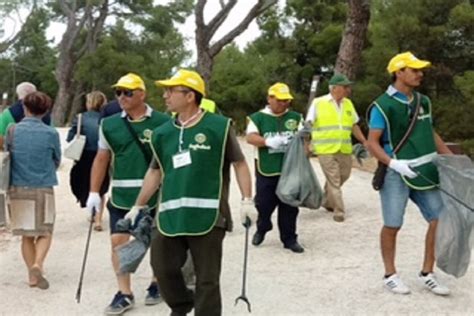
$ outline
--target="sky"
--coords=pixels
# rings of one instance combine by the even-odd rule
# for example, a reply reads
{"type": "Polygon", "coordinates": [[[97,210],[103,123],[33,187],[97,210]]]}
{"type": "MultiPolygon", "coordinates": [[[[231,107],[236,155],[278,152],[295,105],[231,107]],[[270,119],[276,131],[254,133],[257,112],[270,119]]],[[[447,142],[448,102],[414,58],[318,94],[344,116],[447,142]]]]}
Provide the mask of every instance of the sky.
{"type": "MultiPolygon", "coordinates": [[[[239,23],[257,1],[258,0],[239,0],[224,23],[215,34],[213,40],[219,39],[232,29],[237,23],[239,23]]],[[[181,33],[185,35],[187,42],[187,47],[195,54],[194,36],[195,24],[194,15],[191,15],[183,25],[178,24],[177,26],[181,33]]],[[[235,41],[239,47],[243,48],[249,42],[259,36],[260,32],[257,24],[254,20],[249,26],[235,41]]],[[[65,30],[65,25],[60,23],[52,22],[47,32],[47,38],[51,40],[58,44],[65,30]]],[[[208,22],[220,10],[219,0],[208,0],[205,8],[204,15],[205,22],[208,22]]],[[[8,19],[4,21],[4,27],[5,33],[0,40],[2,40],[18,31],[20,24],[18,21],[8,19]]],[[[155,4],[166,4],[172,0],[155,0],[155,4]]],[[[283,0],[279,0],[279,5],[281,6],[286,2],[283,0]]],[[[21,13],[26,16],[27,11],[21,13]]]]}

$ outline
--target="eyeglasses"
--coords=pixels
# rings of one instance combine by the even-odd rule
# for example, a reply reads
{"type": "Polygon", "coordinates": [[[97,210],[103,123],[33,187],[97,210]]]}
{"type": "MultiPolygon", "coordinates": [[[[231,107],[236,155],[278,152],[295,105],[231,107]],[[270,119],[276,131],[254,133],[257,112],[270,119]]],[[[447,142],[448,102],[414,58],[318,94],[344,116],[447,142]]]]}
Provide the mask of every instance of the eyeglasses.
{"type": "Polygon", "coordinates": [[[127,97],[132,97],[134,95],[134,91],[132,90],[115,90],[115,93],[117,97],[120,97],[122,94],[127,97]]]}

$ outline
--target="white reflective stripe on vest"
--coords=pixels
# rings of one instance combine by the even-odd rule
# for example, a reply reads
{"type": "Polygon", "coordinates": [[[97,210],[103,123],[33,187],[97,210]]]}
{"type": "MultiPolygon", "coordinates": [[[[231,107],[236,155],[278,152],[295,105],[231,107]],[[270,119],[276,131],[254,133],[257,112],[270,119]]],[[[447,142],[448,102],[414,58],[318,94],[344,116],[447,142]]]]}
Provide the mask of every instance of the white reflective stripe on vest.
{"type": "Polygon", "coordinates": [[[401,159],[399,160],[409,164],[409,166],[414,167],[420,166],[428,163],[433,162],[431,161],[439,155],[435,152],[432,153],[428,154],[415,159],[401,159]]]}
{"type": "Polygon", "coordinates": [[[143,180],[141,179],[123,180],[115,180],[117,179],[111,181],[113,182],[111,183],[112,187],[119,187],[126,188],[137,187],[141,187],[143,184],[143,180]]]}
{"type": "Polygon", "coordinates": [[[183,207],[198,208],[213,209],[217,209],[219,205],[219,199],[214,199],[192,198],[179,198],[181,199],[170,200],[160,204],[159,209],[160,212],[170,210],[177,209],[183,207]]]}

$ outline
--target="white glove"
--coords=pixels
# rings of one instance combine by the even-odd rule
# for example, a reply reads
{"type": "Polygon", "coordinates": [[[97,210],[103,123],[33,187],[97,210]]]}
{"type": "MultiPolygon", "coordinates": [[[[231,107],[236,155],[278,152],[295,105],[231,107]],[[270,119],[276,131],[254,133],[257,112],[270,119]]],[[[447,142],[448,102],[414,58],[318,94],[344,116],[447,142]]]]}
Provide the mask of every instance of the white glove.
{"type": "Polygon", "coordinates": [[[273,149],[277,149],[284,145],[286,145],[288,142],[288,138],[280,135],[276,135],[276,136],[269,137],[265,139],[265,146],[273,149]]]}
{"type": "Polygon", "coordinates": [[[400,175],[405,176],[409,178],[413,178],[417,177],[417,175],[410,167],[408,162],[394,159],[390,159],[389,167],[399,173],[400,175]]]}
{"type": "Polygon", "coordinates": [[[145,204],[144,206],[140,205],[135,205],[126,213],[125,218],[125,219],[129,219],[131,220],[131,224],[132,226],[136,224],[135,223],[137,216],[139,213],[141,209],[147,208],[147,206],[145,204]]]}
{"type": "Polygon", "coordinates": [[[89,212],[93,215],[95,215],[95,213],[99,212],[101,205],[101,198],[98,192],[89,192],[88,198],[86,203],[86,207],[89,212]]]}
{"type": "Polygon", "coordinates": [[[247,221],[247,217],[249,220],[249,228],[252,224],[252,223],[256,222],[257,217],[257,213],[252,198],[244,198],[241,202],[241,207],[240,212],[241,218],[241,222],[246,228],[247,221]]]}

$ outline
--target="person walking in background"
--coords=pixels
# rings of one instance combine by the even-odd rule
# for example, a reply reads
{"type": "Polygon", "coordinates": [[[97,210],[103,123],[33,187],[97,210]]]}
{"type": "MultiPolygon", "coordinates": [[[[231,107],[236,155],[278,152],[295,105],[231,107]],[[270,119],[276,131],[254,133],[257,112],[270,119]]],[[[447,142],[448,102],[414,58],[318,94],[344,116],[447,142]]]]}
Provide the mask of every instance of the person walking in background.
{"type": "Polygon", "coordinates": [[[145,205],[161,184],[159,211],[157,218],[157,228],[153,232],[151,250],[152,266],[159,281],[163,297],[172,311],[170,315],[186,315],[194,308],[196,316],[217,316],[222,314],[222,304],[220,288],[220,279],[225,231],[232,231],[232,221],[229,203],[230,166],[232,163],[242,196],[241,209],[241,223],[246,223],[247,216],[252,222],[252,214],[255,213],[251,196],[251,181],[249,169],[232,128],[230,119],[200,109],[199,104],[205,93],[205,84],[200,75],[193,71],[181,69],[171,79],[157,81],[156,84],[165,88],[164,97],[168,110],[177,113],[176,118],[154,130],[151,143],[155,158],[147,171],[142,189],[136,201],[136,210],[145,205]],[[197,281],[195,294],[187,288],[181,269],[186,261],[188,251],[192,257],[197,281]]]}
{"type": "Polygon", "coordinates": [[[334,213],[333,218],[335,222],[343,222],[345,218],[345,209],[343,200],[341,187],[350,176],[352,165],[352,145],[351,134],[366,147],[366,139],[358,125],[359,117],[352,102],[348,97],[350,95],[352,82],[344,75],[340,74],[335,74],[329,81],[329,94],[314,99],[308,111],[306,119],[312,126],[312,152],[317,155],[323,172],[326,178],[323,201],[322,205],[327,210],[334,213]]]}
{"type": "MultiPolygon", "coordinates": [[[[99,132],[98,151],[93,163],[91,175],[90,190],[86,204],[89,211],[101,209],[102,201],[100,191],[110,163],[112,163],[111,182],[111,196],[107,204],[110,226],[112,253],[112,262],[116,275],[119,290],[104,313],[111,315],[118,315],[133,307],[134,303],[134,298],[131,287],[130,273],[120,273],[120,264],[115,248],[128,242],[130,238],[130,233],[117,230],[116,223],[125,216],[132,208],[143,183],[143,178],[149,166],[152,156],[151,150],[147,144],[150,140],[152,130],[169,120],[169,116],[153,110],[150,106],[145,103],[146,93],[146,88],[142,78],[135,74],[130,73],[120,78],[113,86],[122,111],[106,118],[101,121],[99,132]]],[[[147,289],[146,305],[153,305],[159,303],[160,293],[155,279],[147,289]]],[[[155,193],[146,204],[155,208],[157,201],[157,197],[155,193]]]]}
{"type": "Polygon", "coordinates": [[[424,218],[428,223],[428,228],[425,239],[425,248],[423,265],[418,277],[424,286],[435,294],[440,295],[447,295],[451,292],[437,280],[433,272],[435,260],[435,237],[439,215],[443,208],[443,203],[439,191],[433,183],[439,183],[437,167],[431,161],[439,154],[452,154],[438,134],[434,131],[430,99],[414,90],[420,86],[423,76],[423,69],[429,67],[432,63],[416,58],[410,51],[395,55],[390,61],[386,69],[392,77],[392,83],[382,95],[378,97],[369,109],[369,149],[373,156],[388,167],[380,193],[384,226],[381,231],[380,240],[385,273],[383,280],[385,287],[394,293],[401,294],[409,294],[410,290],[399,277],[395,265],[396,237],[403,223],[403,219],[408,199],[412,200],[419,208],[424,218]],[[408,139],[394,155],[393,150],[404,136],[412,118],[416,113],[417,105],[419,109],[415,125],[408,139]],[[419,173],[431,180],[429,183],[419,173]]]}
{"type": "MultiPolygon", "coordinates": [[[[16,102],[7,109],[4,110],[0,115],[0,148],[3,148],[3,142],[7,127],[12,123],[17,123],[21,121],[25,116],[23,104],[23,98],[30,93],[37,91],[36,86],[29,82],[23,82],[18,84],[16,88],[16,93],[19,100],[16,102]]],[[[51,125],[51,115],[48,111],[41,119],[46,125],[51,125]]]]}
{"type": "Polygon", "coordinates": [[[55,204],[53,186],[58,184],[56,171],[60,163],[61,153],[59,135],[55,129],[42,122],[43,116],[51,110],[52,100],[45,94],[41,92],[33,92],[24,97],[23,102],[25,118],[16,125],[11,124],[7,131],[5,147],[11,154],[11,171],[10,188],[8,192],[10,203],[10,214],[12,234],[22,236],[21,249],[23,258],[29,273],[29,286],[47,289],[50,285],[44,275],[44,262],[50,248],[55,220],[55,204]]]}
{"type": "Polygon", "coordinates": [[[247,142],[257,148],[257,155],[255,163],[256,185],[255,205],[258,211],[257,229],[252,240],[253,245],[258,246],[264,241],[265,234],[272,229],[271,215],[278,206],[278,224],[280,235],[280,239],[284,247],[296,253],[302,253],[305,249],[297,242],[296,226],[297,216],[299,212],[298,208],[289,205],[281,201],[276,194],[276,190],[283,164],[283,157],[290,139],[302,126],[303,120],[301,114],[288,109],[293,98],[287,85],[283,83],[276,83],[269,88],[267,97],[268,105],[263,109],[249,116],[246,133],[247,142]]]}
{"type": "MultiPolygon", "coordinates": [[[[89,193],[90,183],[90,176],[93,162],[97,152],[98,135],[100,116],[100,111],[107,101],[105,95],[99,91],[94,91],[86,95],[86,112],[80,114],[73,119],[72,125],[68,132],[67,141],[71,141],[77,133],[78,116],[81,115],[81,123],[80,130],[81,134],[86,136],[86,143],[81,157],[79,161],[75,162],[70,172],[70,185],[72,192],[82,208],[86,207],[86,204],[89,193]]],[[[109,177],[106,173],[104,179],[99,191],[101,199],[101,204],[95,215],[94,222],[94,229],[97,231],[102,231],[102,221],[105,198],[104,197],[108,190],[109,184],[109,177]]]]}

